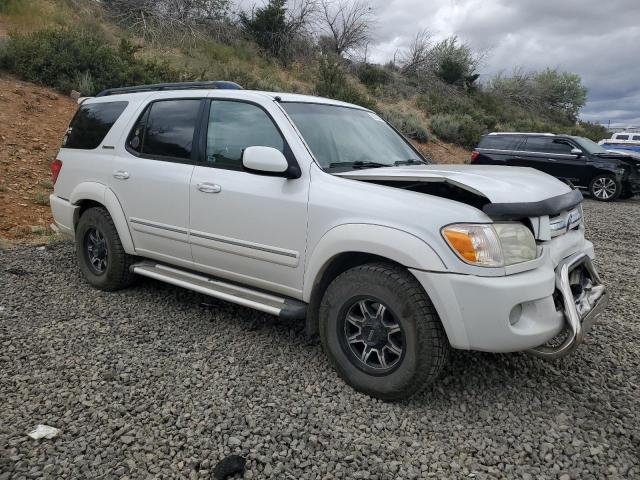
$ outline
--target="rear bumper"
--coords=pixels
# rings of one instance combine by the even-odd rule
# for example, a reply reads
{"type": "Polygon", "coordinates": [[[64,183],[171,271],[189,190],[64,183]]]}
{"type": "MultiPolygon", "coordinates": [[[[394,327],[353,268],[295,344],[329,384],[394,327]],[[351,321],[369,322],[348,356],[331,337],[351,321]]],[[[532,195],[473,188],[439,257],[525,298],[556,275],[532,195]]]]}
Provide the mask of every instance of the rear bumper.
{"type": "Polygon", "coordinates": [[[558,251],[552,247],[543,250],[543,262],[539,267],[525,272],[499,277],[485,277],[411,270],[428,293],[441,319],[450,342],[453,348],[494,352],[530,351],[536,355],[554,358],[567,354],[581,342],[606,305],[606,293],[603,286],[601,295],[594,299],[588,310],[576,319],[575,306],[560,308],[556,307],[556,301],[563,285],[571,292],[569,286],[559,280],[562,268],[579,258],[590,264],[593,257],[593,245],[583,239],[579,248],[572,251],[558,251]],[[569,329],[570,342],[557,353],[557,348],[550,348],[545,345],[565,329],[569,329]]]}
{"type": "Polygon", "coordinates": [[[52,215],[56,224],[62,233],[72,236],[74,235],[74,222],[76,211],[79,207],[71,204],[68,200],[63,199],[52,193],[49,198],[52,215]]]}

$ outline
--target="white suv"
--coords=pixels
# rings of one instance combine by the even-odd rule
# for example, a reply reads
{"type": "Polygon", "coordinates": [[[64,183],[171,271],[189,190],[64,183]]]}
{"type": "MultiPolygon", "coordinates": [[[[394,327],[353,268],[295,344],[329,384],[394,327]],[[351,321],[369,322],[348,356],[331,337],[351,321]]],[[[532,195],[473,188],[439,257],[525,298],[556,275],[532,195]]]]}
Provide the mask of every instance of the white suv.
{"type": "Polygon", "coordinates": [[[449,347],[494,352],[527,351],[546,358],[562,357],[578,346],[607,301],[606,291],[592,265],[593,246],[584,236],[580,193],[550,176],[529,168],[428,164],[414,147],[375,113],[360,107],[318,97],[228,89],[229,84],[206,83],[135,87],[106,91],[94,98],[83,99],[52,169],[55,187],[50,203],[57,226],[75,237],[79,266],[90,285],[112,291],[129,285],[139,274],[282,317],[306,319],[308,334],[319,334],[324,348],[339,374],[354,388],[385,400],[408,397],[436,378],[444,363],[449,347]]]}

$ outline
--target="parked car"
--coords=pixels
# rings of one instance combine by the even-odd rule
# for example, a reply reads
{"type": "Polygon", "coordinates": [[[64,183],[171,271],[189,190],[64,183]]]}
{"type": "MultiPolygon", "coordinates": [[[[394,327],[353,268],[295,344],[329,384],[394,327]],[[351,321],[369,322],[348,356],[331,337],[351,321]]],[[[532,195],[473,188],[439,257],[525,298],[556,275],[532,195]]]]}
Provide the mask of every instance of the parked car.
{"type": "Polygon", "coordinates": [[[381,399],[406,398],[434,380],[444,365],[449,347],[494,352],[526,351],[548,359],[566,355],[579,345],[606,304],[607,294],[592,263],[594,246],[584,237],[580,192],[537,170],[494,166],[430,165],[410,143],[372,111],[346,103],[311,96],[217,89],[211,84],[181,84],[108,91],[84,101],[74,117],[52,168],[55,187],[50,199],[53,216],[61,230],[75,236],[78,266],[91,286],[110,291],[129,286],[138,274],[283,317],[305,321],[308,334],[319,334],[324,349],[338,373],[354,388],[381,399]]]}
{"type": "Polygon", "coordinates": [[[592,197],[601,201],[612,201],[618,198],[628,198],[640,192],[640,163],[627,155],[614,153],[608,151],[589,139],[577,136],[531,133],[491,133],[483,137],[472,154],[470,163],[476,165],[503,165],[534,168],[549,174],[581,189],[588,190],[592,197]]]}

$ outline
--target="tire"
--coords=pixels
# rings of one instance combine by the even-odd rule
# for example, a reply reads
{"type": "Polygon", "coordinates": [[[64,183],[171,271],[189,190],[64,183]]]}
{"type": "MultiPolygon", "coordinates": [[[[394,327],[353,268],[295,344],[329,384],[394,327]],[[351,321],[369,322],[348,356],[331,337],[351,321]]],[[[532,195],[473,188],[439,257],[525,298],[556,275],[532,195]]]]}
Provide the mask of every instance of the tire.
{"type": "Polygon", "coordinates": [[[449,344],[439,318],[429,298],[415,278],[403,268],[382,263],[372,263],[355,267],[339,275],[328,287],[322,300],[319,313],[320,334],[323,347],[338,374],[352,387],[375,398],[392,401],[407,398],[421,390],[437,378],[448,357],[449,344]],[[370,313],[380,311],[380,304],[384,307],[382,317],[385,325],[380,328],[380,323],[364,314],[362,302],[370,313]],[[356,328],[356,318],[361,326],[356,328]],[[367,358],[367,363],[362,361],[363,356],[367,358]]]}
{"type": "Polygon", "coordinates": [[[130,266],[135,262],[135,257],[127,254],[124,250],[112,219],[106,209],[99,207],[95,207],[86,210],[81,216],[78,222],[75,233],[76,253],[80,269],[87,281],[98,290],[113,291],[132,285],[136,275],[130,272],[130,266]]]}
{"type": "Polygon", "coordinates": [[[616,200],[620,195],[622,191],[622,187],[621,182],[617,181],[613,175],[601,174],[594,177],[589,184],[589,190],[593,198],[599,201],[608,202],[616,200]]]}

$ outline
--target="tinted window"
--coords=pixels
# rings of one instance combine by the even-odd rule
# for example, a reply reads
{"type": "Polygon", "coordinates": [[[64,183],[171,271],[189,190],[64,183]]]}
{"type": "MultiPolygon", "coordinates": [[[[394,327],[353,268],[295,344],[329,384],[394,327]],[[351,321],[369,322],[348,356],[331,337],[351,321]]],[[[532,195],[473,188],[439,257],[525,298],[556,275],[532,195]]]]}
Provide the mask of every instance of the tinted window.
{"type": "Polygon", "coordinates": [[[632,138],[632,140],[636,141],[640,141],[640,135],[634,135],[632,138]]]}
{"type": "Polygon", "coordinates": [[[629,138],[629,136],[627,135],[618,135],[617,134],[616,139],[621,140],[628,140],[629,138]]]}
{"type": "Polygon", "coordinates": [[[478,148],[490,149],[505,150],[510,150],[514,149],[516,145],[522,138],[522,136],[516,135],[487,135],[479,142],[478,148]]]}
{"type": "Polygon", "coordinates": [[[128,102],[109,102],[85,104],[80,106],[71,122],[63,141],[63,148],[86,149],[93,149],[97,148],[126,107],[128,102]]]}
{"type": "Polygon", "coordinates": [[[140,123],[134,127],[129,143],[130,147],[140,149],[133,145],[137,143],[142,145],[142,153],[146,155],[184,159],[190,159],[192,150],[194,133],[198,117],[200,103],[199,99],[187,100],[170,100],[154,102],[150,106],[149,112],[141,117],[142,121],[147,120],[143,130],[140,123]],[[144,134],[136,143],[135,132],[144,134]]]}
{"type": "Polygon", "coordinates": [[[558,154],[570,154],[573,147],[566,140],[558,139],[551,137],[527,137],[526,141],[525,150],[531,152],[555,153],[558,154]]]}
{"type": "Polygon", "coordinates": [[[264,146],[273,147],[284,153],[284,140],[270,118],[260,107],[247,103],[231,101],[218,101],[214,100],[211,104],[207,135],[206,161],[208,165],[222,168],[241,169],[241,159],[243,150],[250,146],[264,146]]]}

